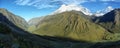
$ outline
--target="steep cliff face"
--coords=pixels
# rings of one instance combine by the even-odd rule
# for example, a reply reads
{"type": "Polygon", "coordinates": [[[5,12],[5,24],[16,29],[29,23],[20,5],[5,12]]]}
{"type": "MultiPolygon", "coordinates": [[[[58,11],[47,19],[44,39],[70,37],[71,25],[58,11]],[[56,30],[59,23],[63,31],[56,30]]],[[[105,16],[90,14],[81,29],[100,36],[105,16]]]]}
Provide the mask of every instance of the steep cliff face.
{"type": "Polygon", "coordinates": [[[37,25],[37,29],[34,31],[33,32],[33,33],[41,35],[52,36],[56,36],[70,38],[77,40],[85,40],[89,41],[94,40],[101,40],[105,35],[105,33],[108,33],[105,29],[100,26],[93,23],[84,17],[85,15],[83,13],[79,13],[72,11],[68,12],[64,12],[59,14],[48,16],[47,16],[42,20],[41,24],[37,25]]]}
{"type": "Polygon", "coordinates": [[[2,13],[6,18],[17,26],[25,30],[27,30],[28,26],[27,22],[21,17],[13,14],[5,9],[1,8],[0,11],[1,15],[2,13]]]}

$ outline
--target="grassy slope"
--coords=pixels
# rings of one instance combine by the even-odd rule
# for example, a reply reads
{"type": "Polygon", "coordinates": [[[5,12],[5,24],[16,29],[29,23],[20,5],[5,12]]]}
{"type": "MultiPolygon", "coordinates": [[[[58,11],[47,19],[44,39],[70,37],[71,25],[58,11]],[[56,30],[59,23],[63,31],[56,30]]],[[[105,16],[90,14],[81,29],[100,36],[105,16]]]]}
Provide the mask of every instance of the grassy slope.
{"type": "MultiPolygon", "coordinates": [[[[117,42],[107,42],[103,43],[105,42],[101,43],[100,42],[98,43],[84,42],[76,41],[78,42],[74,41],[70,41],[70,39],[60,38],[46,36],[42,36],[31,34],[27,32],[26,32],[23,30],[17,27],[16,28],[14,24],[11,23],[13,22],[8,21],[6,17],[5,19],[1,13],[0,15],[0,48],[119,48],[120,46],[118,45],[120,45],[119,41],[117,42]],[[24,33],[26,34],[23,34],[24,33]]],[[[67,30],[66,31],[70,30],[71,27],[65,29],[67,30]]],[[[67,26],[63,24],[61,25],[59,26],[63,26],[62,25],[65,26],[67,26]]],[[[72,20],[71,22],[73,23],[72,20]]],[[[75,30],[75,29],[71,29],[74,30],[75,30]]],[[[74,18],[73,20],[75,20],[74,18]]],[[[72,27],[73,28],[75,26],[72,27]]],[[[47,20],[46,21],[47,23],[47,20]]]]}
{"type": "Polygon", "coordinates": [[[12,28],[10,28],[4,24],[2,23],[0,23],[0,48],[119,48],[120,47],[119,44],[120,44],[118,40],[118,42],[101,42],[97,43],[87,42],[76,41],[72,41],[72,39],[70,42],[70,39],[65,40],[65,38],[61,39],[63,38],[50,37],[48,36],[44,37],[46,36],[42,36],[36,35],[38,36],[31,34],[29,34],[29,33],[25,35],[23,34],[19,34],[16,32],[12,30],[10,29],[12,28]]]}
{"type": "Polygon", "coordinates": [[[43,35],[52,36],[56,36],[60,37],[71,38],[77,40],[81,40],[92,41],[101,40],[105,35],[105,33],[108,33],[104,28],[100,27],[100,26],[93,23],[83,17],[85,15],[81,13],[82,14],[75,13],[72,11],[70,12],[66,12],[59,14],[54,15],[52,16],[48,16],[43,20],[42,24],[38,25],[38,29],[33,32],[36,34],[43,35]]]}
{"type": "Polygon", "coordinates": [[[27,22],[21,17],[13,14],[7,10],[2,8],[0,8],[0,13],[4,15],[5,17],[9,19],[9,21],[10,21],[16,25],[17,26],[25,30],[27,30],[28,26],[27,22]]]}

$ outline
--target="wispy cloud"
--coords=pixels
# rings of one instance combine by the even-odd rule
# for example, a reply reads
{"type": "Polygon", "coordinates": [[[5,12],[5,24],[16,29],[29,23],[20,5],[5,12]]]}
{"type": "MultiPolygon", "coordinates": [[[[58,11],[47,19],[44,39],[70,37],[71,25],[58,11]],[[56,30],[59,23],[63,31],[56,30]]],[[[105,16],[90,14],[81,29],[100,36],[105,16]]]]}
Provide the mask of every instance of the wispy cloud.
{"type": "Polygon", "coordinates": [[[120,0],[101,0],[99,1],[107,2],[111,1],[112,2],[120,2],[120,0]]]}
{"type": "Polygon", "coordinates": [[[18,5],[27,6],[31,6],[39,8],[37,9],[48,8],[57,7],[58,5],[67,4],[67,5],[70,4],[74,4],[79,5],[79,4],[91,1],[97,1],[95,0],[17,0],[14,2],[18,5]]]}
{"type": "Polygon", "coordinates": [[[25,5],[29,3],[31,1],[29,0],[19,0],[15,1],[15,3],[21,5],[25,5]]]}
{"type": "Polygon", "coordinates": [[[114,0],[100,0],[103,1],[116,1],[114,0]]]}
{"type": "Polygon", "coordinates": [[[72,4],[79,5],[83,3],[90,2],[99,2],[100,1],[104,3],[102,4],[106,4],[110,1],[115,2],[120,2],[120,1],[116,0],[17,0],[14,2],[18,5],[26,6],[30,6],[35,7],[39,9],[48,8],[52,8],[60,6],[64,4],[67,5],[72,4]]]}
{"type": "MultiPolygon", "coordinates": [[[[14,2],[18,5],[26,6],[30,6],[37,7],[39,9],[51,7],[55,7],[55,4],[51,4],[56,2],[48,0],[17,0],[14,2]]],[[[56,3],[56,4],[60,4],[58,3],[60,2],[56,3]]]]}

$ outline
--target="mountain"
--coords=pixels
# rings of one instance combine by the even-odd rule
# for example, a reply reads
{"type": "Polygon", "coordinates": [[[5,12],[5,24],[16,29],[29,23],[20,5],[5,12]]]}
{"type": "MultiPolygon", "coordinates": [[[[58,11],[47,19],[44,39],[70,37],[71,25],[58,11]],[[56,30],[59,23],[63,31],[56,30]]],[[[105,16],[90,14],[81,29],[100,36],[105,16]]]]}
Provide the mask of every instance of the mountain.
{"type": "Polygon", "coordinates": [[[44,18],[44,15],[43,17],[39,17],[33,18],[32,19],[28,21],[29,27],[28,26],[28,31],[32,32],[33,31],[38,27],[35,27],[39,24],[41,24],[41,23],[44,18]]]}
{"type": "Polygon", "coordinates": [[[42,20],[41,24],[39,24],[37,25],[37,29],[34,31],[32,32],[35,34],[41,35],[45,36],[43,35],[48,36],[55,36],[69,38],[77,40],[82,40],[91,41],[102,40],[106,35],[106,34],[110,33],[108,32],[103,28],[100,26],[93,23],[84,17],[85,16],[87,15],[84,15],[81,11],[81,14],[74,11],[67,11],[69,12],[64,12],[62,13],[49,16],[47,16],[42,20]]]}
{"type": "MultiPolygon", "coordinates": [[[[44,22],[44,19],[47,19],[47,17],[46,16],[42,16],[42,17],[36,17],[36,18],[33,18],[28,21],[29,27],[28,27],[28,31],[32,32],[33,31],[36,30],[38,25],[42,24],[42,22],[44,22]]],[[[81,17],[84,17],[84,18],[91,20],[91,16],[85,15],[81,17]]],[[[78,13],[79,14],[83,13],[81,11],[74,11],[73,9],[72,12],[78,13]]],[[[47,15],[47,16],[52,16],[52,15],[47,15]]],[[[68,11],[69,12],[69,11],[68,11]]],[[[54,14],[53,14],[54,15],[54,14]]],[[[49,19],[49,18],[48,19],[49,19]]]]}
{"type": "Polygon", "coordinates": [[[44,17],[35,17],[37,18],[33,18],[30,20],[28,22],[29,25],[36,25],[44,19],[44,17]]]}
{"type": "MultiPolygon", "coordinates": [[[[120,41],[110,42],[107,40],[106,40],[107,42],[101,40],[101,42],[88,42],[79,40],[79,41],[74,40],[66,38],[55,37],[45,36],[38,35],[32,34],[28,32],[17,26],[11,21],[2,13],[0,13],[0,48],[118,48],[120,47],[119,44],[120,46],[120,41]]],[[[84,17],[79,16],[74,16],[76,17],[83,19],[83,21],[81,21],[83,24],[84,19],[84,17]]],[[[92,28],[94,28],[93,24],[95,24],[87,21],[87,19],[86,22],[88,22],[88,23],[86,23],[87,24],[89,23],[91,25],[90,28],[92,25],[92,28]]],[[[97,29],[103,28],[98,26],[99,25],[94,25],[97,27],[96,30],[97,31],[99,30],[97,29]]],[[[47,22],[49,20],[50,16],[45,18],[48,18],[48,20],[43,20],[47,22]]],[[[76,18],[71,20],[70,19],[71,23],[73,23],[72,20],[75,21],[76,18]]],[[[64,15],[68,13],[70,13],[68,12],[67,11],[64,15]]],[[[69,18],[75,17],[73,16],[69,16],[71,17],[69,18]]],[[[86,33],[86,35],[89,35],[89,33],[86,33]]],[[[55,18],[58,16],[54,16],[55,18]]],[[[63,16],[64,17],[65,17],[64,19],[67,17],[63,16]]],[[[71,12],[71,13],[75,13],[73,12],[71,12]]],[[[63,17],[61,15],[59,16],[63,17]]],[[[67,20],[66,18],[65,22],[67,20]]],[[[51,18],[53,19],[52,16],[51,18]]],[[[62,14],[64,13],[60,13],[62,14]]],[[[102,31],[101,29],[100,31],[102,31]]]]}
{"type": "Polygon", "coordinates": [[[120,32],[119,28],[120,30],[120,9],[115,9],[111,11],[101,17],[98,17],[97,19],[98,21],[96,22],[108,30],[113,33],[119,33],[120,32]]]}
{"type": "Polygon", "coordinates": [[[38,44],[36,42],[36,45],[32,44],[29,44],[27,43],[31,43],[30,42],[32,43],[34,42],[31,42],[31,41],[32,38],[29,37],[35,37],[17,26],[11,21],[2,13],[0,13],[0,48],[27,48],[31,47],[29,46],[32,45],[32,47],[34,47],[38,44]]]}
{"type": "Polygon", "coordinates": [[[17,26],[25,30],[27,30],[28,26],[27,27],[28,24],[22,17],[15,15],[3,8],[0,8],[0,13],[4,15],[6,18],[17,26]]]}
{"type": "Polygon", "coordinates": [[[88,9],[84,7],[71,4],[72,5],[63,5],[65,4],[61,5],[61,7],[57,9],[57,10],[52,13],[52,16],[54,14],[58,14],[63,12],[75,10],[76,11],[80,11],[84,13],[86,15],[92,15],[92,14],[88,9]]]}
{"type": "Polygon", "coordinates": [[[102,10],[100,10],[93,14],[93,15],[98,16],[102,16],[107,13],[113,10],[114,9],[110,6],[108,6],[108,7],[102,10]]]}
{"type": "Polygon", "coordinates": [[[64,44],[69,44],[67,42],[65,43],[61,42],[63,43],[59,44],[59,40],[59,39],[56,38],[56,40],[58,40],[58,41],[51,41],[53,40],[48,38],[52,38],[53,37],[48,37],[40,36],[32,34],[28,33],[30,32],[25,31],[17,26],[11,21],[2,13],[0,13],[0,48],[59,48],[57,47],[62,46],[62,48],[66,46],[67,45],[63,46],[61,45],[64,44]]]}

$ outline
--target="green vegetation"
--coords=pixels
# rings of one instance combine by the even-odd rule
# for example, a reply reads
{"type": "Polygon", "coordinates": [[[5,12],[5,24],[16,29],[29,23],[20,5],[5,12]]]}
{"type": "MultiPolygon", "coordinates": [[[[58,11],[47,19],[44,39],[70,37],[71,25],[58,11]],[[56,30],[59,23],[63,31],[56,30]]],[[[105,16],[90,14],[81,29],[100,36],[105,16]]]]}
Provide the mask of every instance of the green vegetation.
{"type": "MultiPolygon", "coordinates": [[[[26,23],[21,19],[18,17],[16,17],[10,13],[9,13],[4,9],[0,9],[0,40],[0,48],[120,48],[120,33],[112,33],[107,31],[111,31],[120,32],[118,31],[119,27],[119,23],[117,22],[114,27],[116,28],[112,29],[111,28],[113,24],[112,22],[103,23],[99,23],[98,25],[90,21],[86,18],[84,14],[73,11],[69,12],[65,12],[60,14],[53,15],[45,17],[44,19],[39,22],[39,24],[33,25],[28,28],[28,30],[35,34],[33,34],[26,32],[24,28],[27,28],[26,23]],[[5,19],[4,17],[6,17],[6,21],[5,19]],[[17,27],[14,26],[19,26],[17,27]],[[17,28],[19,27],[20,27],[21,28],[17,28]],[[37,34],[39,35],[34,35],[37,34]],[[2,14],[4,15],[1,15],[2,14]],[[7,20],[8,19],[10,20],[7,20]],[[11,22],[13,23],[10,23],[11,22]],[[18,23],[19,22],[21,23],[18,23]],[[108,30],[109,29],[111,30],[108,30]]],[[[99,22],[98,20],[96,23],[99,22]]]]}
{"type": "Polygon", "coordinates": [[[37,28],[36,27],[35,25],[32,25],[28,27],[28,31],[32,32],[33,31],[37,28]]]}
{"type": "Polygon", "coordinates": [[[39,35],[53,36],[62,37],[70,38],[75,40],[79,40],[92,41],[102,40],[102,39],[105,35],[105,33],[110,33],[108,32],[103,28],[100,26],[95,24],[90,21],[85,19],[83,16],[85,16],[85,15],[81,13],[82,14],[78,13],[80,14],[73,12],[75,11],[70,11],[72,12],[66,12],[59,14],[54,15],[52,16],[48,16],[43,19],[42,23],[38,25],[36,30],[32,32],[39,35]]]}
{"type": "Polygon", "coordinates": [[[22,29],[27,30],[28,26],[28,23],[25,21],[26,20],[21,17],[13,14],[5,9],[0,9],[0,13],[4,15],[3,16],[7,17],[6,18],[17,26],[21,28],[22,29]]]}

